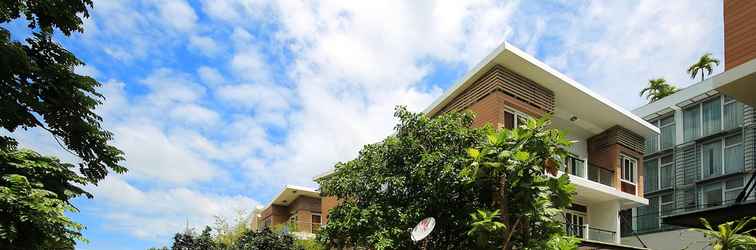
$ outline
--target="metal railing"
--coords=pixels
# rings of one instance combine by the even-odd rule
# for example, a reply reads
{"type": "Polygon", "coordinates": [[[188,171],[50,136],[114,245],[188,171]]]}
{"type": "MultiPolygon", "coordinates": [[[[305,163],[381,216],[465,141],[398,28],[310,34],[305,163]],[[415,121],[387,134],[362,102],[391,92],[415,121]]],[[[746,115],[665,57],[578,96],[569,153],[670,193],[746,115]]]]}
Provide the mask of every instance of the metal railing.
{"type": "Polygon", "coordinates": [[[592,181],[600,183],[608,186],[615,187],[614,182],[614,176],[615,172],[592,164],[588,164],[588,179],[592,181]]]}
{"type": "Polygon", "coordinates": [[[592,227],[588,224],[578,225],[580,224],[573,224],[565,223],[565,230],[567,234],[585,240],[599,241],[601,242],[616,243],[616,232],[614,231],[592,227]]]}

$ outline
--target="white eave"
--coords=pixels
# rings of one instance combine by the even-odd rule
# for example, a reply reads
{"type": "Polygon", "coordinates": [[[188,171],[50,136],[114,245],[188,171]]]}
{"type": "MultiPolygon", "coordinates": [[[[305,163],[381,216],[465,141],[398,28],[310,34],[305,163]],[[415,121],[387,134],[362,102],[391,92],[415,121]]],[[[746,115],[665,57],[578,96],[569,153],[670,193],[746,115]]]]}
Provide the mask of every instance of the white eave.
{"type": "Polygon", "coordinates": [[[756,58],[726,71],[718,75],[713,78],[713,84],[716,89],[734,98],[739,101],[752,107],[756,107],[756,58]]]}
{"type": "Polygon", "coordinates": [[[599,133],[614,126],[619,125],[643,136],[658,134],[659,129],[625,109],[600,96],[581,84],[564,75],[535,58],[508,43],[504,42],[431,105],[424,112],[429,115],[433,115],[438,112],[455,97],[463,92],[491,68],[498,64],[532,80],[542,86],[554,92],[555,98],[555,116],[568,118],[573,116],[578,117],[581,126],[594,133],[599,133]]]}
{"type": "Polygon", "coordinates": [[[286,185],[284,189],[277,195],[274,198],[265,208],[269,207],[272,205],[280,205],[284,206],[289,205],[293,201],[299,197],[303,196],[315,198],[319,198],[320,194],[317,190],[313,188],[291,185],[286,185]]]}

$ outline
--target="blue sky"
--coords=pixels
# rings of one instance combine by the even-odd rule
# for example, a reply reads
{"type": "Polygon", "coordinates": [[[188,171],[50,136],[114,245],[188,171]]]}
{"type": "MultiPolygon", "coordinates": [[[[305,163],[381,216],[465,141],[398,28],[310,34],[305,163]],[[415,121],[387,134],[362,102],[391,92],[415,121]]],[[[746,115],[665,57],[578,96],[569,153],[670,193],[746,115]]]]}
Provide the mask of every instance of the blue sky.
{"type": "MultiPolygon", "coordinates": [[[[126,152],[127,175],[111,175],[98,186],[88,187],[96,198],[75,200],[81,212],[71,216],[88,227],[84,234],[92,242],[77,246],[81,249],[138,249],[168,245],[172,234],[186,226],[199,227],[213,222],[215,215],[229,218],[267,202],[285,183],[315,187],[310,178],[331,168],[336,162],[352,159],[362,145],[380,140],[391,132],[393,107],[405,104],[413,110],[422,110],[502,41],[508,41],[629,110],[645,102],[637,94],[649,78],[664,77],[681,88],[694,82],[684,73],[687,66],[706,51],[722,59],[722,1],[582,1],[352,1],[295,1],[227,0],[217,1],[151,0],[119,1],[96,1],[83,33],[56,39],[88,64],[75,70],[99,79],[107,101],[96,111],[104,117],[106,127],[116,135],[113,143],[126,152]]],[[[31,130],[14,133],[24,146],[74,162],[78,160],[61,149],[43,131],[31,130]]],[[[22,23],[2,24],[17,32],[16,39],[27,34],[22,23]]]]}

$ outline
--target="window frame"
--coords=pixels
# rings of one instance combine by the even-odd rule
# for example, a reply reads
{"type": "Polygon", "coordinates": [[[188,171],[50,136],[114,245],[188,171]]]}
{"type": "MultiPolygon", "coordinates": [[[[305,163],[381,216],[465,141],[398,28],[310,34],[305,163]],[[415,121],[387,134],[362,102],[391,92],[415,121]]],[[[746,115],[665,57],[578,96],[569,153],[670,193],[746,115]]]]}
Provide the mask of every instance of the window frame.
{"type": "MultiPolygon", "coordinates": [[[[742,157],[745,157],[745,149],[743,148],[744,144],[744,137],[743,133],[732,133],[734,134],[725,135],[715,139],[709,140],[700,144],[701,146],[698,153],[699,153],[698,157],[700,158],[700,173],[701,179],[715,178],[716,177],[735,173],[744,172],[745,166],[739,171],[730,173],[726,172],[727,168],[726,163],[727,163],[726,156],[727,149],[736,147],[740,147],[743,154],[742,157]],[[720,145],[720,165],[719,174],[712,175],[706,176],[705,171],[704,159],[703,155],[704,151],[704,146],[710,144],[718,142],[720,145]],[[740,135],[740,141],[737,143],[731,145],[727,145],[727,139],[730,138],[735,137],[740,135]]],[[[743,159],[742,163],[745,163],[745,159],[743,159]]]]}
{"type": "Polygon", "coordinates": [[[619,159],[620,157],[620,181],[635,185],[637,184],[637,182],[638,160],[635,158],[621,153],[619,159]],[[625,178],[627,173],[626,169],[625,160],[630,160],[634,163],[632,167],[631,174],[632,174],[631,179],[633,180],[628,180],[625,178]]]}
{"type": "MultiPolygon", "coordinates": [[[[524,124],[520,124],[520,119],[524,119],[526,121],[531,118],[530,116],[509,106],[505,106],[504,112],[507,113],[511,113],[513,116],[513,125],[512,129],[518,128],[520,126],[524,124]]],[[[506,124],[503,124],[502,128],[506,128],[506,124]]]]}
{"type": "Polygon", "coordinates": [[[674,154],[667,154],[657,158],[658,162],[657,164],[658,170],[657,174],[658,186],[657,185],[658,190],[662,190],[671,188],[674,186],[675,164],[674,154]],[[661,170],[665,167],[672,167],[671,176],[666,177],[671,180],[669,186],[664,187],[662,184],[662,175],[663,171],[661,170]],[[666,158],[667,157],[671,157],[672,161],[668,163],[663,163],[662,159],[666,158]]]}
{"type": "MultiPolygon", "coordinates": [[[[733,134],[722,137],[722,174],[732,174],[727,172],[727,153],[726,155],[727,150],[731,148],[740,147],[742,156],[743,157],[742,161],[745,165],[745,151],[744,144],[743,140],[745,139],[743,133],[736,133],[738,134],[733,134]],[[740,137],[740,141],[736,143],[731,145],[727,145],[727,138],[740,137]]],[[[745,170],[745,166],[739,166],[741,167],[740,171],[736,172],[731,172],[734,173],[742,172],[745,170]]]]}
{"type": "Polygon", "coordinates": [[[682,124],[683,122],[683,141],[686,142],[693,141],[699,138],[710,135],[715,134],[744,126],[743,121],[737,126],[732,128],[725,128],[725,106],[733,103],[737,102],[737,100],[726,95],[721,94],[714,97],[708,98],[701,100],[694,104],[686,106],[682,109],[683,115],[682,124]],[[704,126],[703,105],[713,101],[718,98],[719,106],[719,127],[718,131],[710,134],[704,135],[704,126]],[[692,138],[685,138],[685,120],[684,115],[685,111],[694,108],[698,108],[698,128],[696,132],[692,138]]]}

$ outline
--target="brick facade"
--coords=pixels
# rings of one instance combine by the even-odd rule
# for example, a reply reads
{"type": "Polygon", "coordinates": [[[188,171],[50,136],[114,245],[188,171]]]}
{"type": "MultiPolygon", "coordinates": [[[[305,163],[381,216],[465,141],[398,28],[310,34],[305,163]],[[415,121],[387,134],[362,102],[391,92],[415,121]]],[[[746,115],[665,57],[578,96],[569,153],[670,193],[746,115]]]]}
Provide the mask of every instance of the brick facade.
{"type": "Polygon", "coordinates": [[[724,0],[724,16],[725,70],[733,69],[732,68],[756,58],[756,3],[752,0],[724,0]]]}

